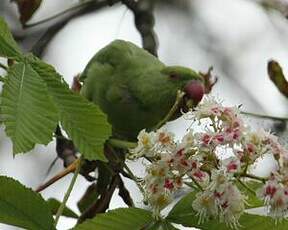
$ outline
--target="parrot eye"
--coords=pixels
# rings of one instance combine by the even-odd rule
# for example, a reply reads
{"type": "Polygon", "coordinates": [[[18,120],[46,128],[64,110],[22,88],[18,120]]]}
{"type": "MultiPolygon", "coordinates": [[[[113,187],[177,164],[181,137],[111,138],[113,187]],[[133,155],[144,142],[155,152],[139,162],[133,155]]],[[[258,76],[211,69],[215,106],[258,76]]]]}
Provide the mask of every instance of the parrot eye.
{"type": "Polygon", "coordinates": [[[169,76],[170,79],[175,80],[177,80],[181,77],[177,74],[173,73],[172,72],[169,76]]]}

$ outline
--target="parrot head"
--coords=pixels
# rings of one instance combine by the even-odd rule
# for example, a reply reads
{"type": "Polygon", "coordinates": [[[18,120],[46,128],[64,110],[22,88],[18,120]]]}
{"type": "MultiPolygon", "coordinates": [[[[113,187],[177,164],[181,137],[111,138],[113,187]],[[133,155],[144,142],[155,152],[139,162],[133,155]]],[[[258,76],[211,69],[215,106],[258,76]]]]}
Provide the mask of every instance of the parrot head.
{"type": "Polygon", "coordinates": [[[185,113],[186,112],[191,108],[197,105],[201,100],[206,92],[205,80],[202,74],[199,74],[192,70],[188,68],[179,66],[167,66],[169,67],[164,67],[162,71],[161,72],[166,75],[167,79],[168,82],[184,92],[185,93],[184,98],[184,100],[182,105],[182,109],[185,113]]]}

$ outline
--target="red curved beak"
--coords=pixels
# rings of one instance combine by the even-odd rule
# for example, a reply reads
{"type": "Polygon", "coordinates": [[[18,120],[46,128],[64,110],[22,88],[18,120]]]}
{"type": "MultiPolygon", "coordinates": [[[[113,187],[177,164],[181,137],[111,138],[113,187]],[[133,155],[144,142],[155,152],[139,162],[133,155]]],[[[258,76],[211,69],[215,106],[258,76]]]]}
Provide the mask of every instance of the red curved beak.
{"type": "Polygon", "coordinates": [[[197,104],[201,101],[203,97],[205,92],[205,88],[203,83],[201,81],[195,80],[191,80],[185,85],[183,91],[184,89],[184,93],[185,92],[188,99],[192,99],[195,104],[197,104]]]}

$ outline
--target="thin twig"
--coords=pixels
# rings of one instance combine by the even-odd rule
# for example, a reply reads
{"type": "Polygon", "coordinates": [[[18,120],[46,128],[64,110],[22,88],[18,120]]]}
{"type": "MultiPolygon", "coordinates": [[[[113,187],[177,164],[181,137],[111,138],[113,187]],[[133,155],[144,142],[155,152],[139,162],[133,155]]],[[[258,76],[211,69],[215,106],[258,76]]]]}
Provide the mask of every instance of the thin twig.
{"type": "Polygon", "coordinates": [[[256,194],[254,190],[253,190],[243,182],[242,183],[241,179],[237,178],[237,181],[248,191],[252,194],[256,196],[256,194]]]}
{"type": "Polygon", "coordinates": [[[0,62],[0,68],[4,69],[6,72],[8,69],[8,67],[0,62]]]}
{"type": "Polygon", "coordinates": [[[37,188],[35,191],[36,192],[40,192],[42,191],[59,180],[60,179],[64,177],[70,173],[75,171],[79,164],[80,164],[80,160],[78,159],[76,160],[66,168],[58,174],[54,176],[49,180],[45,183],[37,188]]]}
{"type": "Polygon", "coordinates": [[[253,179],[261,181],[263,183],[265,183],[267,180],[267,178],[256,176],[252,174],[245,174],[247,173],[244,174],[243,173],[239,174],[240,177],[244,177],[253,179]]]}
{"type": "Polygon", "coordinates": [[[133,207],[135,206],[132,198],[131,198],[129,190],[126,188],[124,183],[121,177],[119,175],[119,180],[118,187],[119,191],[118,194],[122,199],[125,203],[126,205],[127,203],[128,207],[133,207]]]}
{"type": "Polygon", "coordinates": [[[64,196],[64,198],[61,204],[58,209],[57,214],[56,212],[55,223],[55,227],[56,227],[60,217],[61,216],[63,212],[70,195],[74,186],[78,175],[80,171],[82,159],[82,156],[81,156],[78,164],[71,181],[69,186],[64,196]]]}
{"type": "Polygon", "coordinates": [[[204,191],[204,190],[201,185],[197,182],[193,176],[191,178],[192,180],[198,188],[199,189],[202,191],[204,191]]]}
{"type": "Polygon", "coordinates": [[[260,114],[250,112],[240,111],[242,112],[240,113],[245,115],[254,117],[262,119],[278,120],[281,121],[288,121],[288,118],[284,117],[280,117],[268,115],[260,114]]]}
{"type": "Polygon", "coordinates": [[[144,196],[145,192],[143,188],[139,182],[138,178],[136,178],[136,177],[127,165],[128,164],[124,163],[123,166],[125,170],[126,170],[128,174],[133,180],[136,184],[139,189],[144,196]]]}
{"type": "Polygon", "coordinates": [[[86,5],[75,11],[71,12],[71,14],[50,27],[47,30],[41,37],[34,45],[31,50],[31,52],[35,55],[39,57],[41,57],[42,54],[44,50],[47,45],[55,35],[56,34],[72,19],[74,19],[85,14],[101,9],[106,6],[110,6],[119,2],[121,0],[103,0],[101,1],[89,1],[89,4],[86,5]]]}
{"type": "Polygon", "coordinates": [[[114,147],[124,149],[131,149],[137,147],[137,143],[133,142],[130,142],[118,139],[112,138],[111,137],[108,141],[108,145],[109,144],[114,147]]]}
{"type": "Polygon", "coordinates": [[[189,187],[194,189],[198,191],[202,191],[200,189],[191,182],[182,182],[189,187]]]}
{"type": "Polygon", "coordinates": [[[179,109],[179,105],[182,101],[183,99],[183,95],[184,97],[185,93],[179,90],[177,93],[177,96],[174,104],[168,113],[164,118],[164,119],[159,122],[155,127],[154,129],[156,130],[160,128],[161,127],[174,116],[176,111],[179,109]]]}
{"type": "Polygon", "coordinates": [[[74,11],[84,7],[91,4],[93,2],[95,2],[95,0],[91,0],[89,1],[85,1],[82,3],[76,5],[63,11],[49,17],[34,23],[26,24],[24,24],[24,28],[29,28],[37,26],[50,21],[66,14],[72,11],[74,11]]]}

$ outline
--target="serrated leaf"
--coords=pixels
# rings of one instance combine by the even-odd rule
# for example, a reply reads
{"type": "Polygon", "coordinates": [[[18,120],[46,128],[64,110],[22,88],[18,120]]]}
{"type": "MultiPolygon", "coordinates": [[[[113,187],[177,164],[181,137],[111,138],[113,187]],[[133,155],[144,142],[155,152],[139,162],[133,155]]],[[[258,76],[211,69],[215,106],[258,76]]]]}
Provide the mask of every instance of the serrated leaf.
{"type": "MultiPolygon", "coordinates": [[[[192,207],[192,203],[195,198],[195,192],[190,193],[181,199],[173,208],[168,215],[166,219],[167,220],[174,223],[181,224],[187,227],[196,227],[205,230],[229,230],[230,228],[223,223],[219,223],[219,221],[215,220],[210,220],[205,222],[201,224],[198,223],[199,218],[196,214],[192,207]]],[[[239,222],[243,229],[264,230],[272,230],[270,229],[284,230],[288,229],[288,221],[284,220],[280,223],[276,224],[275,220],[270,217],[261,216],[252,214],[244,213],[239,220],[239,222]]]]}
{"type": "MultiPolygon", "coordinates": [[[[62,203],[58,200],[54,198],[49,198],[47,201],[47,203],[52,214],[55,215],[57,212],[61,204],[62,203]]],[[[66,206],[65,207],[63,211],[62,216],[73,218],[78,218],[79,216],[72,210],[66,206]]]]}
{"type": "Polygon", "coordinates": [[[6,134],[10,137],[13,143],[13,154],[29,151],[34,148],[35,144],[48,144],[52,139],[53,133],[57,124],[58,118],[58,114],[56,108],[48,94],[47,88],[44,82],[29,64],[19,63],[12,66],[8,71],[7,78],[3,86],[3,89],[1,101],[1,114],[4,121],[6,134]]]}
{"type": "Polygon", "coordinates": [[[41,61],[31,59],[31,64],[33,68],[42,78],[46,82],[49,92],[53,99],[60,113],[60,119],[62,126],[84,157],[89,160],[99,160],[106,161],[103,151],[105,141],[111,136],[111,127],[107,120],[106,115],[101,111],[99,107],[87,100],[87,99],[76,93],[71,91],[61,76],[57,73],[53,67],[41,61]]]}
{"type": "Polygon", "coordinates": [[[22,24],[23,25],[32,17],[35,12],[39,7],[41,4],[42,0],[13,0],[13,2],[15,2],[17,4],[19,13],[20,13],[20,21],[22,24]]]}
{"type": "Polygon", "coordinates": [[[13,59],[21,59],[22,53],[21,55],[21,51],[14,39],[10,31],[8,26],[5,21],[1,16],[0,18],[0,56],[13,59]]]}
{"type": "Polygon", "coordinates": [[[14,179],[4,176],[0,176],[0,222],[3,223],[20,227],[30,230],[52,230],[56,228],[53,225],[54,221],[49,209],[44,199],[38,194],[27,188],[14,179]]]}
{"type": "Polygon", "coordinates": [[[120,209],[115,209],[106,213],[102,214],[98,214],[94,219],[88,220],[81,224],[75,227],[74,230],[95,230],[93,229],[102,230],[136,230],[143,229],[150,224],[153,220],[151,212],[142,209],[136,208],[118,208],[120,209]]]}

